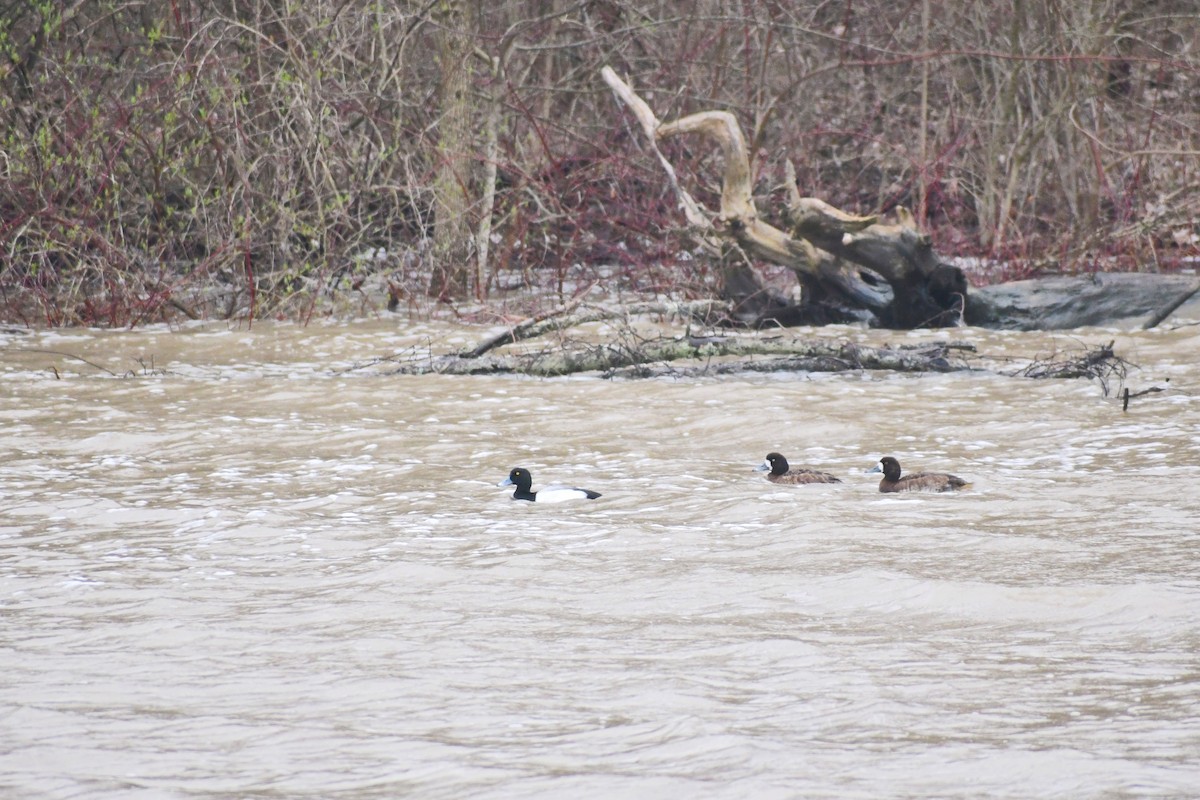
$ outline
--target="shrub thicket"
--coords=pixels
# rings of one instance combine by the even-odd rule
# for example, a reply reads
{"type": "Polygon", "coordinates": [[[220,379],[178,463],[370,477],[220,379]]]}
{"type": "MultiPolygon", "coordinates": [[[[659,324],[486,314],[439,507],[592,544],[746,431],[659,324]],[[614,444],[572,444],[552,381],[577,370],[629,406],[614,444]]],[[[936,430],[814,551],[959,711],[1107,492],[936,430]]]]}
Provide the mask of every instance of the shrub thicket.
{"type": "MultiPolygon", "coordinates": [[[[424,298],[437,250],[430,247],[446,173],[470,201],[466,214],[472,236],[466,287],[480,299],[517,279],[553,287],[602,267],[607,278],[686,293],[707,280],[704,264],[688,259],[671,194],[597,73],[607,63],[627,77],[665,119],[703,109],[731,109],[753,135],[763,213],[772,214],[784,158],[795,161],[802,191],[859,213],[913,207],[943,253],[985,256],[1011,268],[1171,268],[1196,255],[1200,209],[1200,30],[1193,0],[1018,0],[1003,9],[983,0],[894,3],[864,0],[812,4],[774,1],[474,0],[177,0],[137,3],[108,0],[8,0],[0,20],[0,316],[36,324],[131,324],[173,315],[312,314],[324,294],[383,277],[395,297],[424,298]],[[464,102],[470,132],[461,152],[447,153],[438,129],[451,98],[441,98],[438,48],[448,26],[459,26],[474,42],[464,102]]],[[[718,154],[672,141],[669,151],[699,196],[719,190],[718,154]]]]}

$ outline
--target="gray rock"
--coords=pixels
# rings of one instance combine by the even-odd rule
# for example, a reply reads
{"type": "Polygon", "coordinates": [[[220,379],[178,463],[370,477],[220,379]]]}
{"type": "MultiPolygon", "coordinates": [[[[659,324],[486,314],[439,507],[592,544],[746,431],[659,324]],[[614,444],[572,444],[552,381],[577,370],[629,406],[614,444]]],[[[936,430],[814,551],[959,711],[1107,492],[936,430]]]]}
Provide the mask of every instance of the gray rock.
{"type": "Polygon", "coordinates": [[[1057,330],[1088,326],[1122,325],[1148,327],[1156,325],[1200,290],[1200,278],[1194,276],[1133,273],[1097,273],[1092,275],[1058,276],[1018,281],[973,289],[968,296],[965,318],[966,324],[989,328],[1016,330],[1057,330]]]}

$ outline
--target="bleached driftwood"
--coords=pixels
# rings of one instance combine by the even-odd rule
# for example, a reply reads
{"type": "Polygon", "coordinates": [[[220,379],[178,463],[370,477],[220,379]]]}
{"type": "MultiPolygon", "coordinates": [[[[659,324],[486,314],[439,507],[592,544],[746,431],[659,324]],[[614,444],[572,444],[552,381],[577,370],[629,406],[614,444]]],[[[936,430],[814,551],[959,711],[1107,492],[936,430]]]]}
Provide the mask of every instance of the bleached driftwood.
{"type": "Polygon", "coordinates": [[[801,197],[792,168],[788,163],[789,230],[783,230],[761,219],[753,199],[750,160],[746,140],[733,114],[721,111],[702,111],[665,124],[659,121],[650,108],[610,67],[602,68],[602,77],[638,121],[650,147],[663,166],[689,225],[707,251],[726,254],[725,295],[748,322],[819,322],[831,319],[866,319],[878,325],[901,328],[959,324],[968,286],[960,270],[939,261],[928,238],[915,229],[910,215],[901,209],[897,224],[883,224],[874,216],[854,216],[815,198],[801,197]],[[699,135],[717,144],[723,152],[724,170],[719,213],[707,210],[690,195],[657,145],[657,141],[681,135],[699,135]],[[751,263],[756,259],[785,266],[794,271],[804,291],[800,306],[791,306],[769,291],[751,263]],[[742,258],[730,259],[731,252],[742,258]]]}

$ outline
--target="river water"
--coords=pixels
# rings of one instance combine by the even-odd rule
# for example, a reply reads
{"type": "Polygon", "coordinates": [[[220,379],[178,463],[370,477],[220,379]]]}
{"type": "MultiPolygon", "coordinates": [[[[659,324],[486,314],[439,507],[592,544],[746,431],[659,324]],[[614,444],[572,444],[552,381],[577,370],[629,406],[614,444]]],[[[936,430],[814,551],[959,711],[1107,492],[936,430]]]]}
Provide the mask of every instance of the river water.
{"type": "MultiPolygon", "coordinates": [[[[1150,332],[1096,330],[1059,334],[955,332],[996,357],[1046,353],[1110,341],[1132,363],[1129,388],[1167,387],[1122,406],[1094,380],[1040,381],[995,375],[795,374],[652,380],[402,377],[373,360],[429,345],[445,349],[481,340],[486,332],[379,320],[336,325],[194,326],[182,330],[6,332],[0,335],[0,664],[0,796],[18,798],[397,798],[1196,797],[1200,789],[1200,328],[1182,319],[1150,332]],[[889,453],[907,467],[953,471],[974,483],[959,495],[881,495],[865,470],[889,453]],[[558,505],[513,502],[497,484],[516,465],[532,470],[535,487],[559,481],[602,491],[600,500],[558,505]],[[842,477],[841,485],[776,487],[751,470],[770,449],[842,477]]],[[[937,333],[902,334],[827,328],[810,334],[878,343],[938,338],[937,333]]]]}

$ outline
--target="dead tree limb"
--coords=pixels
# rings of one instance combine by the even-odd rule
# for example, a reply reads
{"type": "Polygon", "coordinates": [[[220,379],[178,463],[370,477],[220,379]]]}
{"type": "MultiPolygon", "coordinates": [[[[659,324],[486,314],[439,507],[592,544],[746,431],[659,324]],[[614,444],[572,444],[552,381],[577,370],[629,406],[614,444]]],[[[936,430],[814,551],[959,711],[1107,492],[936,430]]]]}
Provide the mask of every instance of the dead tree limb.
{"type": "Polygon", "coordinates": [[[474,347],[458,354],[462,358],[477,358],[499,346],[539,337],[551,331],[568,329],[589,322],[625,318],[641,314],[656,314],[708,321],[727,312],[727,304],[712,300],[673,303],[655,302],[635,303],[615,308],[596,306],[589,306],[580,311],[576,311],[584,299],[582,295],[567,304],[538,315],[511,328],[486,339],[474,347]]]}
{"type": "Polygon", "coordinates": [[[700,242],[715,253],[720,252],[721,247],[718,241],[702,235],[713,227],[711,222],[698,203],[681,185],[674,168],[657,147],[657,132],[661,124],[649,106],[609,67],[602,67],[602,75],[616,96],[628,107],[640,124],[649,146],[663,168],[673,189],[688,222],[692,227],[701,233],[700,242]]]}
{"type": "Polygon", "coordinates": [[[497,347],[523,339],[539,336],[544,331],[542,327],[547,321],[568,314],[580,305],[586,295],[586,291],[559,307],[539,314],[489,338],[480,343],[470,350],[462,351],[459,355],[464,358],[476,358],[497,347]]]}
{"type": "Polygon", "coordinates": [[[798,307],[781,302],[777,293],[770,293],[751,265],[738,263],[726,268],[724,292],[743,320],[754,324],[862,320],[889,327],[946,326],[960,324],[968,285],[961,271],[938,260],[927,237],[916,230],[908,213],[902,211],[899,224],[883,225],[874,216],[860,217],[843,212],[817,199],[801,197],[792,169],[788,181],[790,230],[785,231],[763,220],[754,205],[748,147],[735,116],[723,111],[702,111],[668,123],[661,123],[650,108],[610,67],[601,69],[602,78],[638,120],[650,146],[664,168],[692,229],[698,232],[706,250],[731,251],[791,268],[803,288],[803,299],[798,307]],[[725,161],[719,213],[705,210],[683,187],[674,169],[656,146],[658,140],[685,135],[699,135],[720,146],[725,161]]]}

